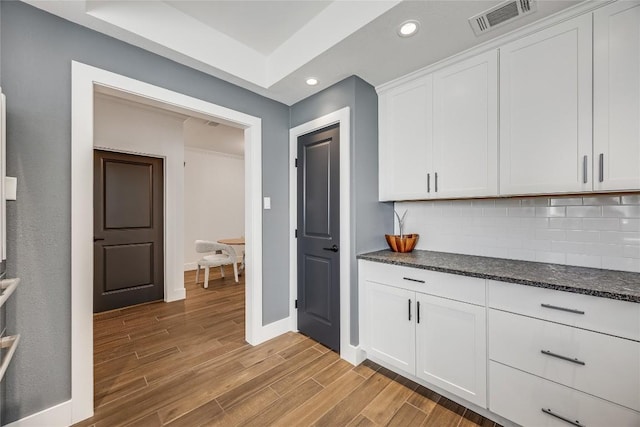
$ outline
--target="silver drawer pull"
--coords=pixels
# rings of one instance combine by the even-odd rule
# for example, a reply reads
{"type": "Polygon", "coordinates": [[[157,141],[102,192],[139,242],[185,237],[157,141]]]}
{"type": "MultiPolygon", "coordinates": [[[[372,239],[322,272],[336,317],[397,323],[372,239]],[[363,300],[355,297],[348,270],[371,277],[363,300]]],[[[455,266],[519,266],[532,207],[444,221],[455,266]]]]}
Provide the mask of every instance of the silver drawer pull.
{"type": "Polygon", "coordinates": [[[407,277],[403,277],[403,280],[412,281],[412,282],[425,283],[425,281],[423,280],[415,279],[407,277]]]}
{"type": "Polygon", "coordinates": [[[562,307],[547,304],[541,303],[541,307],[552,309],[578,314],[584,315],[585,313],[586,312],[580,310],[562,307]]]}
{"type": "Polygon", "coordinates": [[[541,353],[546,355],[560,359],[574,363],[580,365],[585,365],[585,362],[579,360],[575,358],[572,358],[560,355],[547,350],[541,350],[541,353]]]}
{"type": "Polygon", "coordinates": [[[575,426],[581,427],[585,427],[585,425],[576,420],[571,420],[560,415],[554,413],[549,409],[545,408],[541,408],[541,411],[549,415],[559,419],[575,426]]]}

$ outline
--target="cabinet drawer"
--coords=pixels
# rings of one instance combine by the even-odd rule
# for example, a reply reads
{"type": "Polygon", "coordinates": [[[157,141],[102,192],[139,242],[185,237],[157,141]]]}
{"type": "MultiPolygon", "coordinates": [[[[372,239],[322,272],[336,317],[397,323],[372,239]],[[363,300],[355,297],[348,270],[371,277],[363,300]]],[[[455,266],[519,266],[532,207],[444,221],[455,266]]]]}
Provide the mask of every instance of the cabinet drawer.
{"type": "Polygon", "coordinates": [[[489,383],[490,397],[489,410],[521,425],[541,427],[552,426],[564,427],[572,425],[591,427],[602,426],[631,427],[640,425],[640,413],[592,396],[492,361],[489,365],[490,372],[489,383]],[[543,412],[543,410],[552,412],[556,416],[543,412]]]}
{"type": "Polygon", "coordinates": [[[476,278],[437,272],[421,269],[367,261],[361,261],[360,268],[360,277],[366,280],[407,289],[426,294],[484,306],[486,299],[485,279],[476,278]]]}
{"type": "Polygon", "coordinates": [[[488,280],[488,307],[534,317],[568,325],[640,341],[640,304],[635,303],[535,287],[488,280]]]}
{"type": "Polygon", "coordinates": [[[640,343],[633,341],[522,316],[491,309],[489,313],[489,355],[490,359],[608,400],[636,410],[640,410],[640,343]]]}

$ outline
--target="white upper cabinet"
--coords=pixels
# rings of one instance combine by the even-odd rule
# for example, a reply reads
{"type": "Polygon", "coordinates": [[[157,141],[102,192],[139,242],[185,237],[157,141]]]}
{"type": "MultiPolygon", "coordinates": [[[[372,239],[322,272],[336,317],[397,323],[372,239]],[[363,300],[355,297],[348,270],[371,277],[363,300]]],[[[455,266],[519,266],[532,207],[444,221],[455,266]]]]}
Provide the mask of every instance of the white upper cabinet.
{"type": "Polygon", "coordinates": [[[497,72],[498,62],[497,51],[494,50],[444,68],[433,75],[434,92],[433,115],[434,130],[433,147],[432,186],[431,197],[463,197],[494,196],[498,194],[497,161],[498,157],[497,126],[497,91],[498,77],[497,72]]]}
{"type": "Polygon", "coordinates": [[[620,1],[596,10],[594,16],[594,190],[629,190],[640,189],[640,1],[620,1]]]}
{"type": "Polygon", "coordinates": [[[427,175],[430,168],[432,133],[432,75],[427,75],[408,83],[391,89],[380,95],[379,102],[379,197],[380,201],[393,200],[410,200],[428,198],[427,175]]]}
{"type": "Polygon", "coordinates": [[[591,191],[592,184],[592,19],[590,14],[586,14],[510,43],[500,48],[500,195],[591,191]]]}

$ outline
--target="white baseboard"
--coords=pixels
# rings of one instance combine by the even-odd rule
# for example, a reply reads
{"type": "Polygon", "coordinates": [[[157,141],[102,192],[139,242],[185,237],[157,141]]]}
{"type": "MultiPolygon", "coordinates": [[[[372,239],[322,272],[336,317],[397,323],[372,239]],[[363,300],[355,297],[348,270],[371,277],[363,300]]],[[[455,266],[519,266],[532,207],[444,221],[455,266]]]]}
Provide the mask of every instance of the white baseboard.
{"type": "Polygon", "coordinates": [[[343,359],[355,366],[356,366],[363,362],[366,358],[366,354],[360,346],[349,345],[347,348],[343,348],[340,355],[342,359],[343,359]]]}
{"type": "Polygon", "coordinates": [[[171,293],[171,294],[166,295],[165,302],[170,302],[175,301],[182,300],[186,298],[186,292],[185,288],[177,288],[179,289],[174,289],[171,293]]]}
{"type": "Polygon", "coordinates": [[[291,331],[290,324],[290,318],[288,317],[277,321],[263,326],[256,331],[254,331],[254,343],[251,345],[257,345],[290,331],[291,331]]]}
{"type": "Polygon", "coordinates": [[[50,427],[67,427],[71,425],[72,401],[70,400],[59,404],[11,423],[5,427],[41,427],[45,426],[50,427]]]}
{"type": "Polygon", "coordinates": [[[185,263],[184,266],[184,271],[192,271],[197,269],[197,263],[195,262],[191,262],[189,263],[185,263]]]}

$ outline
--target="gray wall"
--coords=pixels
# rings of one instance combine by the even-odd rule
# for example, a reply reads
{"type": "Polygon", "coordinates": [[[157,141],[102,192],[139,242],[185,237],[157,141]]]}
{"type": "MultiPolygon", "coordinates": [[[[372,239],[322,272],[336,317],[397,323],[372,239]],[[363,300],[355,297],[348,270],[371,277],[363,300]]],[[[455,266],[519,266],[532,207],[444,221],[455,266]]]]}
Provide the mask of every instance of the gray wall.
{"type": "Polygon", "coordinates": [[[373,87],[358,77],[352,76],[318,93],[291,106],[291,128],[345,107],[350,107],[351,123],[351,215],[352,219],[351,238],[352,245],[351,264],[352,271],[351,278],[351,344],[355,345],[359,344],[357,265],[356,254],[386,248],[383,234],[393,232],[393,204],[378,202],[378,114],[377,95],[373,87]]]}
{"type": "Polygon", "coordinates": [[[71,23],[20,2],[2,0],[0,4],[1,52],[1,83],[8,100],[7,129],[8,175],[18,176],[18,201],[8,203],[8,276],[22,278],[21,286],[7,307],[8,331],[22,333],[22,339],[6,378],[7,398],[3,423],[10,422],[70,399],[70,232],[72,225],[70,211],[71,60],[75,60],[262,118],[263,134],[263,193],[272,198],[272,210],[264,212],[264,283],[263,320],[265,324],[288,316],[288,257],[282,255],[288,246],[288,147],[289,107],[127,44],[71,23]]]}

